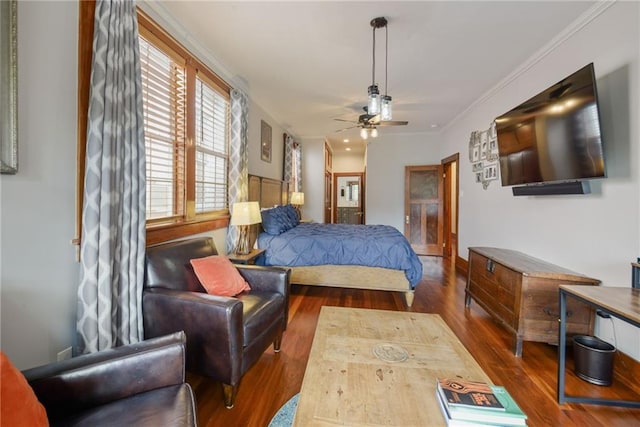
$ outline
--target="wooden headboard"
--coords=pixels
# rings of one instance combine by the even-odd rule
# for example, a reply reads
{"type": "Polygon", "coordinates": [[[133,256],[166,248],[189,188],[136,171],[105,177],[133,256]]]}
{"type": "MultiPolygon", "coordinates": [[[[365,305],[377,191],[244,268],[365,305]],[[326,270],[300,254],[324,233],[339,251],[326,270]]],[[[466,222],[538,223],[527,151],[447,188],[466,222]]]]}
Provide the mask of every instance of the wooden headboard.
{"type": "Polygon", "coordinates": [[[288,203],[289,198],[288,183],[284,181],[267,178],[254,175],[249,175],[249,180],[248,201],[258,201],[260,205],[260,208],[269,208],[278,205],[284,205],[288,203]]]}
{"type": "MultiPolygon", "coordinates": [[[[288,182],[253,175],[249,175],[248,201],[258,201],[261,209],[273,207],[277,205],[284,205],[288,203],[289,199],[288,182]]],[[[261,230],[261,225],[258,224],[250,227],[249,239],[250,247],[253,247],[258,234],[261,230]]]]}

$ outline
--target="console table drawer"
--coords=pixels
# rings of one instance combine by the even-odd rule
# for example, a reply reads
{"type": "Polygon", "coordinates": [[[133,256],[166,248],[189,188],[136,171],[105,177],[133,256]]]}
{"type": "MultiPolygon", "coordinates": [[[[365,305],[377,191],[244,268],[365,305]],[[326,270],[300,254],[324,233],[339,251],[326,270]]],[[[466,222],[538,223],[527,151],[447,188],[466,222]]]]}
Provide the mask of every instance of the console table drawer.
{"type": "MultiPolygon", "coordinates": [[[[598,285],[600,281],[570,271],[563,268],[515,251],[495,248],[469,247],[469,260],[465,304],[469,306],[472,298],[493,317],[501,322],[513,333],[515,340],[514,354],[521,356],[522,340],[558,343],[558,288],[560,284],[598,285]]],[[[593,332],[594,312],[586,306],[577,302],[568,308],[568,332],[586,334],[593,332]]]]}

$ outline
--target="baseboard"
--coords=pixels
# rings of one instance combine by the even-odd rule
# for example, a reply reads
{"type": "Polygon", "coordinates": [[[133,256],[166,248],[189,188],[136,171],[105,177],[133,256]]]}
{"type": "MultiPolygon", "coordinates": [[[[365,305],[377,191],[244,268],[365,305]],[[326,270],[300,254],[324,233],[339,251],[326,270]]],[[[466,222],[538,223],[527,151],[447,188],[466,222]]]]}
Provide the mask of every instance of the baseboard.
{"type": "Polygon", "coordinates": [[[455,264],[456,270],[458,270],[462,272],[466,276],[468,273],[468,261],[458,256],[456,256],[455,264]]]}
{"type": "Polygon", "coordinates": [[[637,380],[640,376],[640,361],[638,361],[626,354],[619,351],[615,351],[613,369],[614,380],[622,383],[636,392],[640,394],[640,385],[637,380]]]}

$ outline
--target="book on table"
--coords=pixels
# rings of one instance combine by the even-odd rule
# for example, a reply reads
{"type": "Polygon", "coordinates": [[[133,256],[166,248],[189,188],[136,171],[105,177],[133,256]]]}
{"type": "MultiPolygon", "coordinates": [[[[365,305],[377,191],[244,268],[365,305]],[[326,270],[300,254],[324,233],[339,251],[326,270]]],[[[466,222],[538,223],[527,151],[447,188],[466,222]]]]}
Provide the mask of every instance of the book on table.
{"type": "Polygon", "coordinates": [[[437,379],[437,399],[448,425],[455,426],[490,425],[513,426],[525,426],[527,417],[522,411],[504,387],[480,383],[456,380],[437,379]],[[455,398],[446,398],[450,393],[445,392],[447,381],[458,383],[452,387],[471,393],[471,390],[476,390],[488,396],[477,397],[471,404],[462,404],[455,398]],[[487,402],[491,402],[492,406],[488,406],[487,402]],[[454,400],[453,404],[449,399],[454,400]],[[476,405],[478,401],[482,403],[476,405]]]}

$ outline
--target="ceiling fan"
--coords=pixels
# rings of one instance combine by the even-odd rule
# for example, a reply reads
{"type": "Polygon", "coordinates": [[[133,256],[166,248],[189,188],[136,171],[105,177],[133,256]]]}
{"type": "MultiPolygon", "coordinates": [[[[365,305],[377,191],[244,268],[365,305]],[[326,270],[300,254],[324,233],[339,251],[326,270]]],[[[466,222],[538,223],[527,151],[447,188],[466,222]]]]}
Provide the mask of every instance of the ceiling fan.
{"type": "Polygon", "coordinates": [[[365,113],[359,116],[357,122],[341,119],[334,119],[340,121],[347,121],[356,125],[336,131],[339,132],[357,127],[361,128],[360,134],[363,139],[367,139],[369,136],[374,137],[378,136],[377,126],[397,126],[408,125],[407,121],[392,120],[392,98],[387,92],[387,69],[388,47],[388,36],[387,19],[383,17],[378,17],[371,20],[370,24],[373,29],[373,50],[372,73],[372,82],[368,89],[368,104],[363,109],[365,113]],[[386,41],[385,50],[385,91],[382,96],[375,81],[375,31],[380,28],[385,28],[385,37],[386,41]]]}
{"type": "Polygon", "coordinates": [[[359,127],[364,130],[369,130],[372,137],[377,137],[377,126],[400,126],[407,125],[409,121],[389,120],[381,120],[381,115],[377,114],[373,115],[368,113],[368,106],[363,106],[364,113],[359,116],[357,121],[335,118],[333,120],[351,123],[355,124],[349,127],[337,130],[336,132],[340,132],[359,127]]]}

